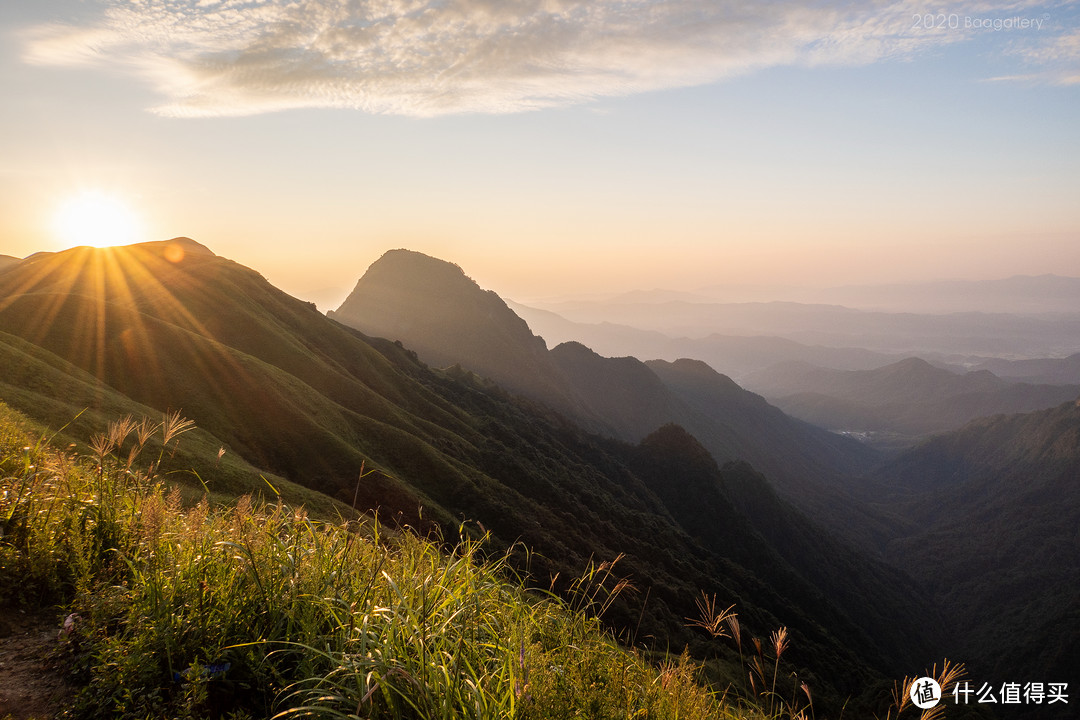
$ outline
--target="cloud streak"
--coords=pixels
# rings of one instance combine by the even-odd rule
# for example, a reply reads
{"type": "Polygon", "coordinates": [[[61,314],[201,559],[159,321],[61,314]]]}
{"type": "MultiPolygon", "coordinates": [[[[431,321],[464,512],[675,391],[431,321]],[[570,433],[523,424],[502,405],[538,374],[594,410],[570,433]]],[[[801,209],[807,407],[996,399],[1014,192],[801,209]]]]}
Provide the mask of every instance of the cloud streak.
{"type": "MultiPolygon", "coordinates": [[[[966,39],[969,35],[946,28],[913,28],[913,19],[926,5],[907,1],[801,3],[788,1],[747,3],[726,0],[189,0],[132,0],[109,3],[98,23],[81,27],[55,24],[36,27],[28,34],[25,58],[30,63],[121,68],[145,78],[166,100],[153,111],[168,116],[235,116],[298,108],[354,108],[368,112],[422,116],[469,112],[512,113],[658,89],[704,84],[775,66],[853,65],[913,56],[923,50],[966,39]]],[[[1032,3],[992,4],[995,14],[1030,7],[1032,3]]],[[[970,14],[991,4],[973,2],[959,4],[970,14]]],[[[1075,63],[1075,44],[1062,43],[1056,53],[1071,52],[1075,63]]],[[[1049,44],[1028,50],[1032,59],[1049,44]]]]}
{"type": "Polygon", "coordinates": [[[1080,85],[1080,29],[1074,29],[1054,36],[1043,42],[1038,43],[1028,42],[1015,44],[1010,50],[1010,54],[1021,58],[1029,68],[1037,68],[1036,71],[1021,77],[1022,80],[1048,82],[1060,85],[1080,85]]]}

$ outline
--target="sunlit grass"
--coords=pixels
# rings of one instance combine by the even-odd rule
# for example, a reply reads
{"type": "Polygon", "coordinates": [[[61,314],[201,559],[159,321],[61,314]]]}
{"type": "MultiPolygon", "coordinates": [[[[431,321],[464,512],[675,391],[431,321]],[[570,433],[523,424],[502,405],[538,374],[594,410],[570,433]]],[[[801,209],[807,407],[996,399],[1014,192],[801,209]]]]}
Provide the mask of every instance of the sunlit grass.
{"type": "Polygon", "coordinates": [[[62,640],[65,656],[81,689],[70,713],[77,717],[178,717],[191,716],[437,718],[726,718],[763,716],[753,705],[731,705],[703,684],[699,665],[686,655],[669,657],[658,667],[616,643],[597,617],[620,586],[610,564],[596,564],[577,581],[569,601],[524,590],[502,559],[481,559],[481,542],[467,541],[450,548],[407,531],[387,532],[377,523],[320,522],[280,501],[267,504],[244,497],[230,507],[183,503],[181,493],[161,481],[177,436],[161,437],[166,425],[181,427],[179,416],[156,422],[122,418],[95,439],[92,456],[57,450],[20,429],[13,413],[0,405],[0,523],[0,601],[57,606],[57,618],[73,614],[73,631],[62,640]],[[152,457],[140,457],[151,433],[159,438],[152,457]]]}

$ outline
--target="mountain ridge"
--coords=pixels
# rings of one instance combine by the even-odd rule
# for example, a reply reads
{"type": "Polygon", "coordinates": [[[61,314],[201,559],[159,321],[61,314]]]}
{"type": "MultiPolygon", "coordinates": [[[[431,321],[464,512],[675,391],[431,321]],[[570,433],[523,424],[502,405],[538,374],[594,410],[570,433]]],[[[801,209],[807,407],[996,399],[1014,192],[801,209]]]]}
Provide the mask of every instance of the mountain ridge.
{"type": "Polygon", "coordinates": [[[720,462],[742,458],[761,470],[804,510],[835,516],[834,526],[844,528],[858,527],[842,518],[849,504],[842,501],[847,478],[867,472],[878,462],[874,450],[783,415],[781,411],[704,365],[688,373],[686,364],[659,374],[657,369],[677,366],[646,364],[634,357],[606,358],[579,343],[562,343],[545,354],[545,385],[534,381],[534,367],[514,360],[533,350],[538,356],[543,343],[507,305],[466,277],[458,266],[416,253],[397,251],[382,257],[360,280],[353,294],[332,317],[349,323],[363,331],[373,331],[402,340],[426,362],[457,363],[475,369],[487,365],[491,379],[567,415],[585,427],[635,443],[663,424],[676,423],[688,429],[720,462]],[[431,274],[454,279],[454,292],[468,298],[459,312],[450,313],[440,306],[441,299],[431,274]],[[521,344],[521,348],[493,348],[483,341],[492,335],[521,344]],[[438,324],[437,337],[449,339],[443,343],[431,340],[431,325],[438,324]],[[393,314],[383,308],[389,297],[396,299],[393,314]],[[508,325],[519,329],[515,335],[499,331],[508,325]],[[709,405],[698,402],[703,393],[711,399],[709,405]],[[498,312],[487,312],[486,303],[497,306],[498,312]]]}

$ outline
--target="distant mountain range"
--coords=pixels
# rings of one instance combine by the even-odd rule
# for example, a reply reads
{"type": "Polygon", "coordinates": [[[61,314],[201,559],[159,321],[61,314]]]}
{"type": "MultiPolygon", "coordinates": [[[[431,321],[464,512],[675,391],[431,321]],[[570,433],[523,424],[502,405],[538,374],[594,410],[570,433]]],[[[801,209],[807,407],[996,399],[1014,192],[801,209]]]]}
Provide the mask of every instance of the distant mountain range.
{"type": "MultiPolygon", "coordinates": [[[[1080,384],[1080,353],[1062,357],[1019,359],[989,357],[985,354],[936,350],[918,353],[904,352],[881,352],[858,347],[839,347],[803,343],[782,337],[765,335],[724,335],[713,333],[698,338],[673,336],[656,330],[647,330],[610,322],[574,322],[552,312],[508,301],[508,305],[537,333],[553,343],[580,342],[604,355],[646,357],[673,360],[683,357],[692,357],[706,361],[713,367],[741,382],[751,374],[774,365],[795,362],[842,370],[867,370],[880,368],[916,354],[939,366],[958,371],[988,369],[1000,377],[1036,384],[1080,384]]],[[[1021,354],[1037,354],[1036,350],[1030,349],[1021,354]]],[[[1010,342],[1015,347],[1023,343],[1010,342]]]]}
{"type": "Polygon", "coordinates": [[[846,371],[819,367],[804,363],[778,364],[747,376],[743,381],[790,415],[826,428],[870,435],[885,434],[891,444],[899,438],[910,438],[958,428],[974,419],[991,415],[1027,412],[1052,407],[1080,396],[1080,385],[1034,385],[1003,380],[986,369],[960,374],[936,367],[919,358],[909,358],[896,363],[872,370],[846,371]]]}
{"type": "Polygon", "coordinates": [[[808,293],[806,301],[844,305],[849,307],[897,312],[934,313],[961,313],[974,312],[1019,314],[1076,313],[1080,305],[1080,278],[1044,274],[1037,276],[1019,275],[1001,279],[973,281],[969,280],[947,280],[919,283],[868,285],[839,287],[808,293]]]}
{"type": "Polygon", "coordinates": [[[988,370],[999,376],[1022,382],[1048,384],[1080,384],[1080,353],[1076,353],[1064,358],[1038,358],[1018,360],[1010,360],[994,358],[984,358],[971,365],[972,370],[988,370]]]}
{"type": "Polygon", "coordinates": [[[1020,275],[993,280],[942,280],[923,282],[853,285],[825,288],[809,288],[728,284],[708,286],[689,293],[654,290],[643,293],[626,293],[626,297],[656,301],[660,299],[688,299],[700,302],[757,302],[780,301],[813,304],[831,304],[866,310],[937,314],[975,312],[1020,314],[1074,313],[1080,305],[1080,278],[1044,274],[1037,276],[1020,275]]]}
{"type": "Polygon", "coordinates": [[[1056,357],[1080,351],[1080,312],[1035,315],[977,312],[943,314],[867,311],[836,305],[784,302],[710,303],[677,301],[658,302],[587,301],[548,303],[538,307],[575,322],[588,324],[609,323],[662,333],[669,337],[705,338],[712,335],[778,337],[804,344],[841,348],[862,348],[882,353],[976,355],[1002,357],[1056,357]]]}
{"type": "Polygon", "coordinates": [[[1074,314],[1080,306],[1080,278],[1045,274],[1037,276],[1020,275],[990,280],[939,280],[922,282],[869,284],[814,288],[785,285],[751,284],[727,282],[693,289],[642,289],[607,295],[596,294],[549,298],[535,301],[539,306],[548,307],[554,304],[579,301],[619,304],[640,302],[654,304],[675,301],[698,303],[768,303],[775,302],[817,305],[838,305],[854,309],[902,313],[935,314],[968,313],[1033,314],[1074,314]]]}
{"type": "Polygon", "coordinates": [[[887,354],[854,347],[832,347],[805,344],[774,336],[738,336],[713,333],[700,338],[678,337],[653,330],[646,330],[610,322],[591,323],[570,321],[553,312],[535,308],[508,301],[508,306],[528,323],[531,328],[550,343],[579,342],[606,356],[630,356],[673,361],[682,358],[694,358],[704,361],[717,370],[737,380],[749,373],[781,362],[798,361],[844,369],[872,369],[902,359],[902,355],[887,354]]]}

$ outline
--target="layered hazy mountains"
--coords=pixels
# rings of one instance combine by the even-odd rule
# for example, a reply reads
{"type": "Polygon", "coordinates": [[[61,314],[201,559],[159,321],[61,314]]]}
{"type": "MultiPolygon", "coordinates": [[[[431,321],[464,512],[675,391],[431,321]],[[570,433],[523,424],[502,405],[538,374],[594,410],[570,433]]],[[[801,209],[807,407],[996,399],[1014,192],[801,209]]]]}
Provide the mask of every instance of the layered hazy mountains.
{"type": "MultiPolygon", "coordinates": [[[[1071,648],[1080,635],[1075,609],[1080,606],[1080,536],[1068,529],[1080,526],[1079,383],[1068,382],[1077,357],[1018,360],[928,353],[931,360],[856,347],[800,344],[790,337],[708,335],[696,340],[660,334],[661,318],[672,314],[711,327],[735,317],[773,316],[766,328],[828,326],[827,318],[854,316],[839,327],[873,327],[879,338],[890,326],[944,337],[962,326],[995,334],[984,344],[1013,348],[1025,338],[1037,338],[1034,353],[1067,339],[1078,318],[1067,314],[1011,316],[970,313],[896,317],[832,307],[730,307],[710,320],[708,302],[689,309],[687,299],[626,297],[606,309],[604,316],[641,325],[575,322],[546,311],[503,302],[476,286],[459,267],[407,251],[392,251],[376,262],[332,317],[360,329],[394,338],[436,362],[457,364],[560,411],[591,431],[636,443],[658,425],[677,424],[722,464],[738,458],[764,474],[768,485],[827,530],[869,555],[886,558],[918,579],[954,635],[938,647],[957,650],[979,667],[1006,672],[1012,663],[1076,676],[1080,662],[1071,648]],[[598,337],[609,346],[662,349],[669,358],[678,350],[707,350],[712,362],[686,358],[642,360],[632,356],[604,357],[583,341],[598,337]],[[570,338],[547,350],[515,311],[570,338]],[[445,310],[451,298],[470,295],[482,313],[465,318],[445,310]],[[726,357],[758,396],[717,371],[726,357]],[[500,340],[488,346],[474,342],[478,321],[500,340]],[[401,307],[428,308],[427,316],[401,317],[401,307]],[[1005,617],[1028,618],[1032,624],[1001,626],[1005,617]],[[1033,649],[1045,641],[1056,649],[1043,653],[1033,649]],[[1032,558],[1040,558],[1040,569],[1022,567],[1032,558]],[[1064,636],[1051,639],[1051,626],[1065,629],[1064,636]],[[556,396],[545,395],[551,385],[561,388],[556,396]],[[802,355],[822,364],[788,359],[802,355]]],[[[1040,281],[1004,283],[1014,294],[1050,282],[1059,296],[1071,297],[1076,284],[1046,277],[1040,281]]],[[[971,284],[944,284],[933,287],[960,304],[963,294],[985,300],[971,284]]],[[[602,320],[596,304],[577,303],[578,320],[602,320]]],[[[1047,309],[1035,301],[1019,304],[1024,310],[1047,309]]],[[[904,348],[901,333],[887,342],[904,348]]],[[[779,546],[799,545],[789,537],[779,546]]]]}
{"type": "MultiPolygon", "coordinates": [[[[826,705],[851,696],[870,702],[899,676],[917,673],[945,657],[966,661],[979,680],[1060,682],[1080,677],[1080,534],[1080,408],[1067,357],[1037,356],[1051,331],[1071,328],[1067,313],[1008,335],[1014,319],[998,318],[989,327],[1002,346],[1034,348],[1028,359],[982,356],[898,356],[880,347],[811,343],[781,336],[661,333],[660,309],[639,326],[512,305],[476,284],[457,265],[405,250],[390,251],[363,273],[348,300],[328,316],[271,286],[261,275],[183,237],[171,241],[108,249],[78,248],[0,264],[0,399],[80,444],[110,418],[180,409],[200,426],[201,475],[222,496],[265,491],[268,482],[308,502],[316,496],[428,532],[490,534],[491,551],[510,550],[518,569],[544,588],[575,576],[592,561],[616,558],[639,592],[627,594],[604,618],[629,642],[723,656],[725,652],[686,626],[702,591],[738,608],[748,633],[761,636],[784,624],[793,632],[792,657],[826,705]],[[609,352],[612,347],[663,348],[663,352],[609,352]],[[220,468],[211,455],[226,450],[220,468]]],[[[946,336],[963,318],[951,317],[940,326],[946,336]]],[[[914,321],[891,318],[881,328],[914,321]]]]}
{"type": "Polygon", "coordinates": [[[634,357],[604,357],[573,340],[550,349],[496,294],[480,289],[458,266],[403,249],[386,253],[366,272],[348,298],[329,317],[369,334],[391,338],[416,351],[422,360],[436,366],[457,365],[560,412],[584,428],[634,443],[665,423],[678,423],[701,441],[718,462],[745,459],[793,491],[817,491],[841,477],[867,470],[876,458],[861,445],[789,417],[702,362],[690,359],[644,362],[634,357]]]}
{"type": "Polygon", "coordinates": [[[873,370],[841,370],[797,362],[780,363],[750,374],[742,381],[789,414],[826,428],[853,433],[867,441],[885,446],[910,444],[919,437],[957,428],[977,418],[1001,414],[1022,413],[1055,406],[1080,397],[1080,384],[1061,384],[1031,383],[999,377],[988,370],[957,371],[935,366],[921,358],[911,357],[873,370]]]}

